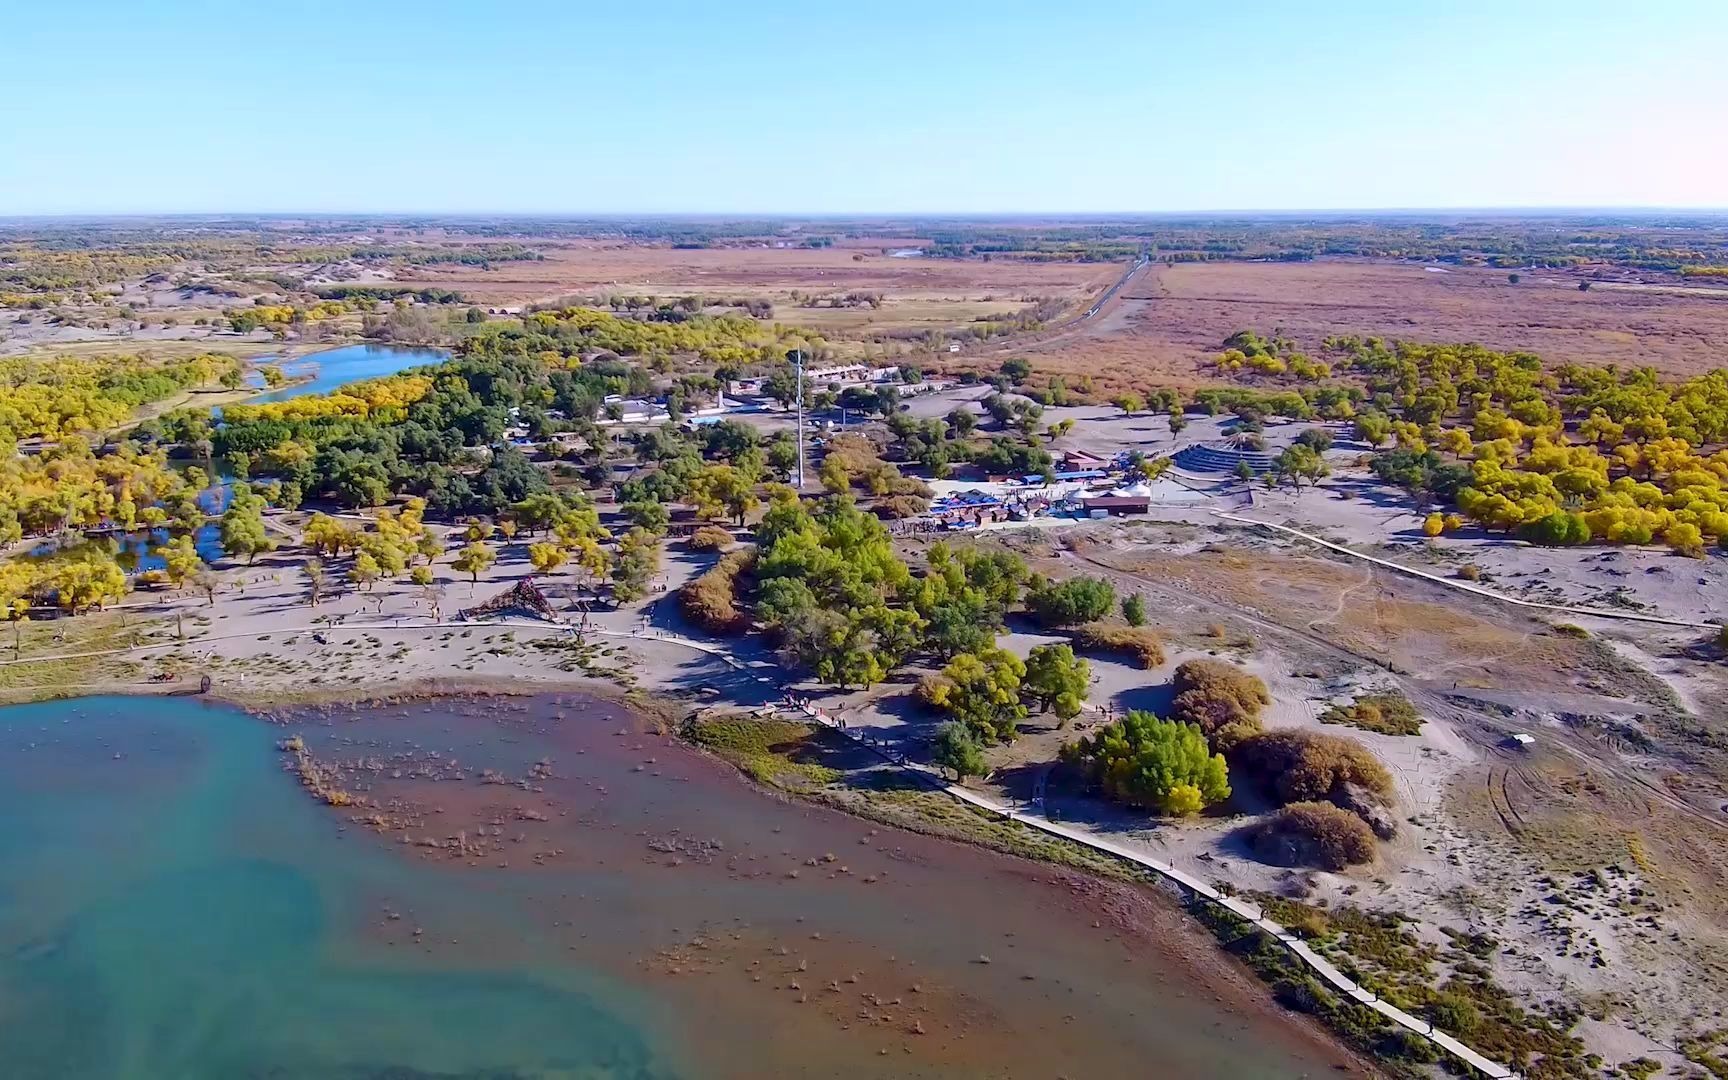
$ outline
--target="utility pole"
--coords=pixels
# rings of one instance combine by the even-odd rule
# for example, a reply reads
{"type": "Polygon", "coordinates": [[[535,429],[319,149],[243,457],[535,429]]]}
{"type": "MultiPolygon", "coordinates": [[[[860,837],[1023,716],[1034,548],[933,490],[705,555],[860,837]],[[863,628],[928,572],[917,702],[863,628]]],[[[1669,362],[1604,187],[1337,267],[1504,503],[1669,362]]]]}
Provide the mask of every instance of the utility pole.
{"type": "Polygon", "coordinates": [[[796,406],[797,410],[796,431],[797,453],[797,476],[796,485],[799,492],[803,492],[805,485],[804,407],[804,354],[802,349],[795,349],[788,352],[787,358],[794,363],[796,383],[796,406]]]}

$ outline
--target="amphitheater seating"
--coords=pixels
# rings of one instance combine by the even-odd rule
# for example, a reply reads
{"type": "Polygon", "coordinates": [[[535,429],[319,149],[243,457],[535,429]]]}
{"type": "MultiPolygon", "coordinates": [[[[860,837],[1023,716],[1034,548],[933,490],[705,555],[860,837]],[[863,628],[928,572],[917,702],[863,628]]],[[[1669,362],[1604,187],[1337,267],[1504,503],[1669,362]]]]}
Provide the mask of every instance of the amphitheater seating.
{"type": "Polygon", "coordinates": [[[1174,455],[1174,461],[1177,466],[1190,473],[1221,475],[1235,475],[1240,462],[1246,461],[1256,475],[1270,470],[1276,455],[1270,451],[1243,450],[1218,443],[1201,443],[1184,447],[1174,455]]]}

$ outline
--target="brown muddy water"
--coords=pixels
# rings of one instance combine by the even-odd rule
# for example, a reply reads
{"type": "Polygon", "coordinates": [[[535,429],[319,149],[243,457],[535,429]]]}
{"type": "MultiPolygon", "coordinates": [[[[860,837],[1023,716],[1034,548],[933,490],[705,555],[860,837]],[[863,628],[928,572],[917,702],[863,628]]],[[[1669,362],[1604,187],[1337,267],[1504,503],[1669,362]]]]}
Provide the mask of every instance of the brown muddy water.
{"type": "Polygon", "coordinates": [[[0,902],[0,1072],[7,1076],[970,1077],[1283,1077],[1339,1075],[1358,1066],[1313,1030],[1284,1016],[1161,896],[775,798],[609,702],[565,697],[465,699],[255,716],[171,699],[100,699],[6,709],[0,732],[0,902]],[[327,807],[309,795],[296,772],[354,803],[327,807]],[[297,735],[304,751],[277,749],[297,735]]]}

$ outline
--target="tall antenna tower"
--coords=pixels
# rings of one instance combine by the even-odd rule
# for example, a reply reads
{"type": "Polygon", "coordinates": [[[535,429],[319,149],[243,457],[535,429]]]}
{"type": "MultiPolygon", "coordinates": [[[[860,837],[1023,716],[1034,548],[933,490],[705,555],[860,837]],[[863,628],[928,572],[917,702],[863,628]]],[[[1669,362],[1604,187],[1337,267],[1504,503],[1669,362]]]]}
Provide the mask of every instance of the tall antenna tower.
{"type": "Polygon", "coordinates": [[[796,406],[797,410],[796,431],[797,453],[797,488],[800,493],[805,489],[804,399],[804,353],[802,349],[795,349],[788,352],[787,358],[794,363],[796,383],[796,406]]]}

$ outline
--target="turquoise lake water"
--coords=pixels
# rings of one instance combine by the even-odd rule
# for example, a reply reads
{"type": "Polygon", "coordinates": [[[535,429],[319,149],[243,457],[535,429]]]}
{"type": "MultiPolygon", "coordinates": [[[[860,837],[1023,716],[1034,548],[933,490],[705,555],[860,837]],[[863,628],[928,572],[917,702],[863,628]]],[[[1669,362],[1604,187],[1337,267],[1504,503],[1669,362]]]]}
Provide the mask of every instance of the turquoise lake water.
{"type": "MultiPolygon", "coordinates": [[[[653,1007],[627,988],[574,970],[448,970],[358,939],[359,897],[429,896],[440,891],[434,870],[366,851],[359,840],[338,839],[330,815],[280,773],[272,732],[242,713],[180,699],[95,699],[12,708],[0,715],[0,1076],[10,1078],[91,1078],[523,1076],[661,1077],[680,1074],[666,1050],[671,1038],[640,1023],[653,1007]]],[[[472,896],[448,897],[454,915],[472,896]]]]}
{"type": "Polygon", "coordinates": [[[3,1080],[300,1080],[826,1078],[1281,1078],[1350,1075],[1337,1050],[1269,1009],[1264,993],[1204,974],[1212,946],[1178,947],[1190,930],[1162,899],[764,795],[616,704],[567,694],[543,698],[456,698],[375,707],[302,710],[267,719],[193,698],[94,698],[0,709],[0,1071],[3,1080]],[[354,806],[327,807],[303,789],[282,746],[291,734],[354,806]]]}
{"type": "MultiPolygon", "coordinates": [[[[406,369],[438,363],[452,355],[448,349],[369,344],[358,344],[316,352],[293,360],[283,361],[279,364],[291,378],[311,374],[309,381],[247,399],[248,404],[285,400],[306,395],[329,393],[347,383],[390,375],[406,369]]],[[[271,360],[266,356],[258,362],[267,365],[271,360]]]]}

